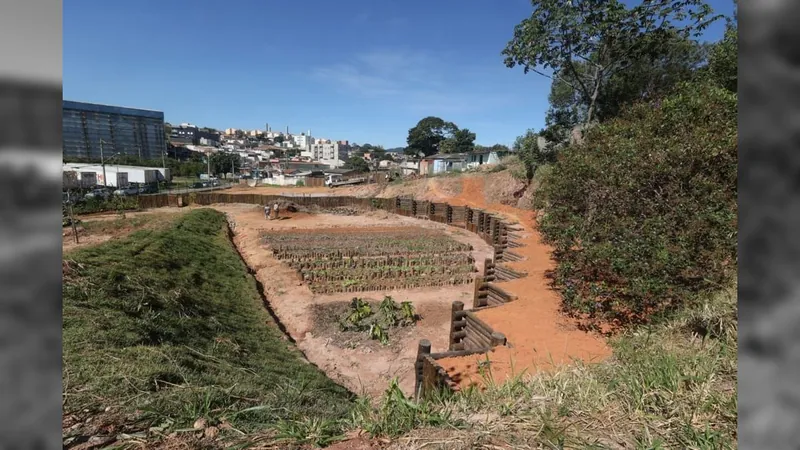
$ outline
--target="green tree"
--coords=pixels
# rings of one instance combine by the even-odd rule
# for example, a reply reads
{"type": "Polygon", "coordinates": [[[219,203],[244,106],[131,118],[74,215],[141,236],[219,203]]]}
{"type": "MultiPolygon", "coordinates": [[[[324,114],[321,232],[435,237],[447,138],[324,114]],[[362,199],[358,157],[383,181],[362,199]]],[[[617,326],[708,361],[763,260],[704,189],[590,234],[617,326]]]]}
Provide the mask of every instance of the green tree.
{"type": "Polygon", "coordinates": [[[351,156],[345,163],[344,168],[349,169],[353,169],[359,172],[364,173],[369,172],[370,168],[368,163],[363,158],[355,156],[351,156]]]}
{"type": "Polygon", "coordinates": [[[234,153],[221,152],[211,153],[210,160],[211,170],[213,174],[224,174],[232,171],[236,172],[241,166],[241,159],[238,154],[234,153]]]}
{"type": "Polygon", "coordinates": [[[573,112],[581,115],[581,123],[588,124],[594,121],[598,100],[603,95],[610,79],[621,72],[630,69],[635,61],[651,53],[663,43],[663,37],[697,35],[719,16],[713,18],[711,8],[700,0],[646,0],[630,9],[618,0],[532,0],[534,12],[514,28],[514,36],[503,51],[506,67],[523,66],[525,73],[532,71],[557,80],[572,91],[580,103],[580,108],[573,112]],[[548,75],[539,68],[553,73],[548,75]]]}
{"type": "Polygon", "coordinates": [[[452,136],[441,142],[439,152],[442,153],[464,153],[472,151],[475,147],[474,142],[476,135],[466,128],[464,129],[455,129],[452,136]]]}
{"type": "Polygon", "coordinates": [[[278,135],[273,138],[273,142],[276,144],[282,144],[285,140],[284,136],[282,135],[278,135]]]}
{"type": "Polygon", "coordinates": [[[707,69],[710,80],[715,84],[732,92],[738,92],[738,27],[735,21],[728,21],[723,39],[713,45],[710,52],[708,65],[707,69]]]}
{"type": "Polygon", "coordinates": [[[539,144],[539,135],[532,130],[528,129],[525,134],[517,137],[514,143],[513,148],[514,153],[518,156],[525,169],[526,182],[530,183],[539,167],[544,164],[554,162],[556,158],[556,152],[551,148],[541,148],[539,144]]]}
{"type": "MultiPolygon", "coordinates": [[[[598,121],[608,120],[619,115],[623,108],[636,102],[661,97],[669,93],[673,87],[694,77],[697,70],[706,59],[706,48],[697,42],[670,31],[637,36],[636,39],[649,39],[655,42],[638,44],[642,48],[647,48],[651,51],[634,54],[627,68],[610,76],[597,98],[594,115],[598,121]]],[[[577,126],[586,123],[588,119],[588,110],[581,93],[571,87],[578,82],[569,71],[564,71],[560,76],[554,78],[548,99],[550,106],[546,114],[546,127],[543,134],[549,142],[558,145],[568,140],[573,129],[577,126]]],[[[582,76],[593,67],[585,61],[578,61],[574,65],[577,72],[582,76]]]]}
{"type": "Polygon", "coordinates": [[[429,116],[419,121],[416,126],[410,129],[408,133],[406,153],[414,155],[421,153],[428,156],[438,153],[440,144],[446,139],[453,136],[458,129],[452,122],[446,122],[442,119],[434,116],[429,116]]]}

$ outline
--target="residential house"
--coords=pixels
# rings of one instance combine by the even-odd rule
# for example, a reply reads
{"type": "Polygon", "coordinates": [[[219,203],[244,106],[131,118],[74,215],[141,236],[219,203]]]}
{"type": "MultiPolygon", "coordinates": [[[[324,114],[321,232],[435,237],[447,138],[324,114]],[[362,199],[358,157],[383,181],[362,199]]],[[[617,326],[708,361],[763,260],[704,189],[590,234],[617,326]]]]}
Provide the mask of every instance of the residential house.
{"type": "Polygon", "coordinates": [[[467,167],[472,168],[486,164],[496,164],[509,152],[486,149],[484,150],[477,150],[467,153],[467,167]]]}
{"type": "Polygon", "coordinates": [[[460,153],[456,153],[454,154],[437,154],[426,157],[421,160],[419,166],[419,171],[420,175],[434,175],[448,172],[461,171],[467,168],[467,162],[468,158],[466,154],[460,153]]]}
{"type": "Polygon", "coordinates": [[[400,163],[399,166],[402,175],[407,176],[405,175],[420,174],[420,161],[407,160],[400,163]]]}

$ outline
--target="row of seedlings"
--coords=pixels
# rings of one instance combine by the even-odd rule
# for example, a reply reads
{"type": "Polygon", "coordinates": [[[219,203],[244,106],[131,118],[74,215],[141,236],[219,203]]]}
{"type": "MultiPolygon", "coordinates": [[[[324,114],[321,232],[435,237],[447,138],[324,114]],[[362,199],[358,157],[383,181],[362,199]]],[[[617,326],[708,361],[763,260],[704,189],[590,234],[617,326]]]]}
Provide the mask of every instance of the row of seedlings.
{"type": "Polygon", "coordinates": [[[356,280],[350,279],[339,281],[318,282],[310,284],[310,288],[314,293],[323,294],[327,294],[345,292],[361,292],[387,290],[403,290],[424,287],[430,287],[453,286],[468,284],[473,280],[471,274],[447,274],[419,277],[409,277],[389,279],[356,280]]]}

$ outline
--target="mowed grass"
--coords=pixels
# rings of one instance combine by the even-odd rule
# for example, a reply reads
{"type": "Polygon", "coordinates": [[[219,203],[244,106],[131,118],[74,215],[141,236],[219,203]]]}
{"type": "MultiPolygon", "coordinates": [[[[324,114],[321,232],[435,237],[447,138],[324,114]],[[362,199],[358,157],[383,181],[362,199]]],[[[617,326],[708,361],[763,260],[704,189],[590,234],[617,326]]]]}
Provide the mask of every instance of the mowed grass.
{"type": "Polygon", "coordinates": [[[395,437],[393,448],[461,449],[484,448],[545,448],[724,449],[737,447],[737,322],[736,288],[731,288],[661,324],[635,329],[613,340],[614,356],[609,362],[593,365],[577,364],[554,373],[527,376],[523,374],[506,383],[492,382],[490,367],[486,374],[488,388],[483,391],[471,389],[456,395],[439,395],[420,405],[405,402],[390,389],[379,408],[370,408],[362,404],[355,410],[353,425],[377,434],[395,437]]]}
{"type": "Polygon", "coordinates": [[[190,426],[199,418],[205,418],[209,425],[225,423],[245,433],[280,427],[297,420],[335,423],[348,416],[354,400],[352,395],[304,360],[290,342],[284,339],[264,307],[255,282],[228,239],[224,214],[203,208],[180,216],[165,227],[138,231],[123,239],[73,252],[65,259],[63,290],[63,364],[64,414],[102,413],[106,408],[127,413],[130,420],[177,429],[190,426]]]}

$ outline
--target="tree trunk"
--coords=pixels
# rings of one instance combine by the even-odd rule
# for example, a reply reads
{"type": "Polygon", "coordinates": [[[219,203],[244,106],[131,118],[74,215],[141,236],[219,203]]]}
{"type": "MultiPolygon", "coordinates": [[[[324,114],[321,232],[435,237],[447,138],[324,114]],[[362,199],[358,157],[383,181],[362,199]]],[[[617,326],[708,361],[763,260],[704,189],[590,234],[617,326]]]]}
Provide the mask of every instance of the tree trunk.
{"type": "Polygon", "coordinates": [[[597,99],[599,92],[601,82],[600,75],[600,67],[596,65],[595,69],[595,73],[593,81],[594,83],[594,87],[593,92],[590,98],[590,103],[587,114],[587,118],[584,125],[587,126],[591,123],[597,99]]]}

